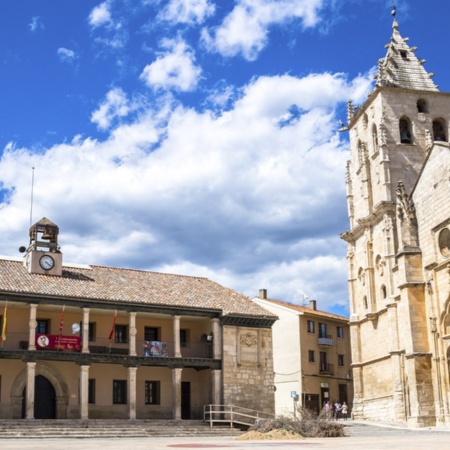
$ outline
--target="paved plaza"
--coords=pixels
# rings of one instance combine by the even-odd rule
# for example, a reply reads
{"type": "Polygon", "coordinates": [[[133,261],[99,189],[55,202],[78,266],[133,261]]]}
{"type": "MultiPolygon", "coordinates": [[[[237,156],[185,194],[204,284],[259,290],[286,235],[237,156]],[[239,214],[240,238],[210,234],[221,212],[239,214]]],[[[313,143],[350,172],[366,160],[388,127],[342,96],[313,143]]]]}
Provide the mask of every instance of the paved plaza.
{"type": "Polygon", "coordinates": [[[370,450],[374,449],[391,450],[421,450],[448,450],[450,446],[450,430],[424,429],[414,430],[395,427],[383,427],[357,424],[349,429],[349,433],[354,435],[341,438],[322,438],[295,440],[273,441],[241,441],[233,437],[172,437],[126,438],[127,439],[115,438],[108,439],[102,438],[78,439],[69,438],[49,439],[26,439],[18,437],[13,439],[0,439],[0,449],[5,450],[32,450],[145,450],[209,449],[214,450],[287,450],[293,449],[304,450],[338,449],[353,450],[370,450]]]}

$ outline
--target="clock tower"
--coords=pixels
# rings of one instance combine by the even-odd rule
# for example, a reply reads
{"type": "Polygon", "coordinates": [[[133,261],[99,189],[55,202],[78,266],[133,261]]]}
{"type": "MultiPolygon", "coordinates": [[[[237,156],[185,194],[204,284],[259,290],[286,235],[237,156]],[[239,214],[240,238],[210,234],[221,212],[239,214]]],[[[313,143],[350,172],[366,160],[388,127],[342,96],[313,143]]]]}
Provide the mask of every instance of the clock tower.
{"type": "Polygon", "coordinates": [[[40,274],[58,276],[62,276],[62,254],[58,242],[59,227],[45,217],[30,227],[29,232],[30,240],[28,248],[24,257],[24,264],[30,274],[40,274]]]}

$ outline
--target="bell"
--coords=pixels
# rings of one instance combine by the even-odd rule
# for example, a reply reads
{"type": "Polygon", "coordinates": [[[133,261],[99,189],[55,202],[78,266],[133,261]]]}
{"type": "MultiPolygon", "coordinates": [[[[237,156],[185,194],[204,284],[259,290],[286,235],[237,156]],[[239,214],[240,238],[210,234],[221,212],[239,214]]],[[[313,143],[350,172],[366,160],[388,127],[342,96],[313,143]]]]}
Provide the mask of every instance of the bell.
{"type": "Polygon", "coordinates": [[[48,227],[46,227],[42,235],[42,239],[49,240],[53,239],[54,237],[54,230],[48,227]]]}

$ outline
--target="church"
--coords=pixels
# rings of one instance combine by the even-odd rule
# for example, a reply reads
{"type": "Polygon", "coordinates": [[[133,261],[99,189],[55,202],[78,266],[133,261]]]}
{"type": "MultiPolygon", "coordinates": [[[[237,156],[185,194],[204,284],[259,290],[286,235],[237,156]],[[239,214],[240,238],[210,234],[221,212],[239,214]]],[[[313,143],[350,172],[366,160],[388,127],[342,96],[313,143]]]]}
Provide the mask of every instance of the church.
{"type": "Polygon", "coordinates": [[[347,125],[342,131],[349,131],[350,153],[346,175],[347,199],[350,229],[340,236],[348,243],[347,257],[350,306],[350,322],[354,387],[353,418],[377,421],[405,423],[412,427],[450,425],[449,395],[450,321],[450,148],[449,144],[450,94],[440,91],[424,67],[425,61],[416,56],[416,47],[410,46],[408,38],[402,37],[394,11],[393,29],[385,57],[379,60],[375,88],[362,106],[356,107],[349,100],[347,114],[347,125]]]}
{"type": "Polygon", "coordinates": [[[83,264],[71,264],[63,261],[63,253],[58,243],[59,227],[47,218],[43,218],[29,228],[29,246],[20,248],[24,258],[0,258],[0,419],[195,419],[204,419],[205,405],[232,405],[270,415],[274,413],[274,383],[271,327],[277,317],[251,301],[248,297],[205,278],[83,264]]]}

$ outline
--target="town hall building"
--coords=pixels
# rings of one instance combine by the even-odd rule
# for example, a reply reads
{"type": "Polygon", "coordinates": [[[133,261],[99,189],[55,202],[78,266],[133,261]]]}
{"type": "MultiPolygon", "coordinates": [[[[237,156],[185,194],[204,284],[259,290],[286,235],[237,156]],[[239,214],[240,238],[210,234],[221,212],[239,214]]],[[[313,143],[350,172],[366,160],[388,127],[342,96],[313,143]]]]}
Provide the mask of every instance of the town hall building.
{"type": "Polygon", "coordinates": [[[84,264],[65,263],[58,241],[59,226],[44,217],[29,228],[29,245],[20,249],[24,254],[23,258],[0,258],[0,419],[204,419],[204,405],[232,405],[269,414],[274,414],[274,382],[271,326],[277,318],[242,294],[204,278],[84,264]]]}
{"type": "Polygon", "coordinates": [[[414,426],[450,425],[450,385],[449,381],[450,339],[450,147],[449,143],[450,93],[441,92],[432,80],[433,74],[425,71],[424,62],[416,56],[416,47],[410,46],[408,38],[402,37],[394,12],[393,30],[385,57],[379,60],[375,89],[359,109],[349,102],[346,130],[350,133],[350,159],[348,163],[346,181],[350,230],[341,235],[348,244],[348,273],[350,300],[350,325],[354,387],[353,418],[387,422],[402,422],[414,426]]]}

